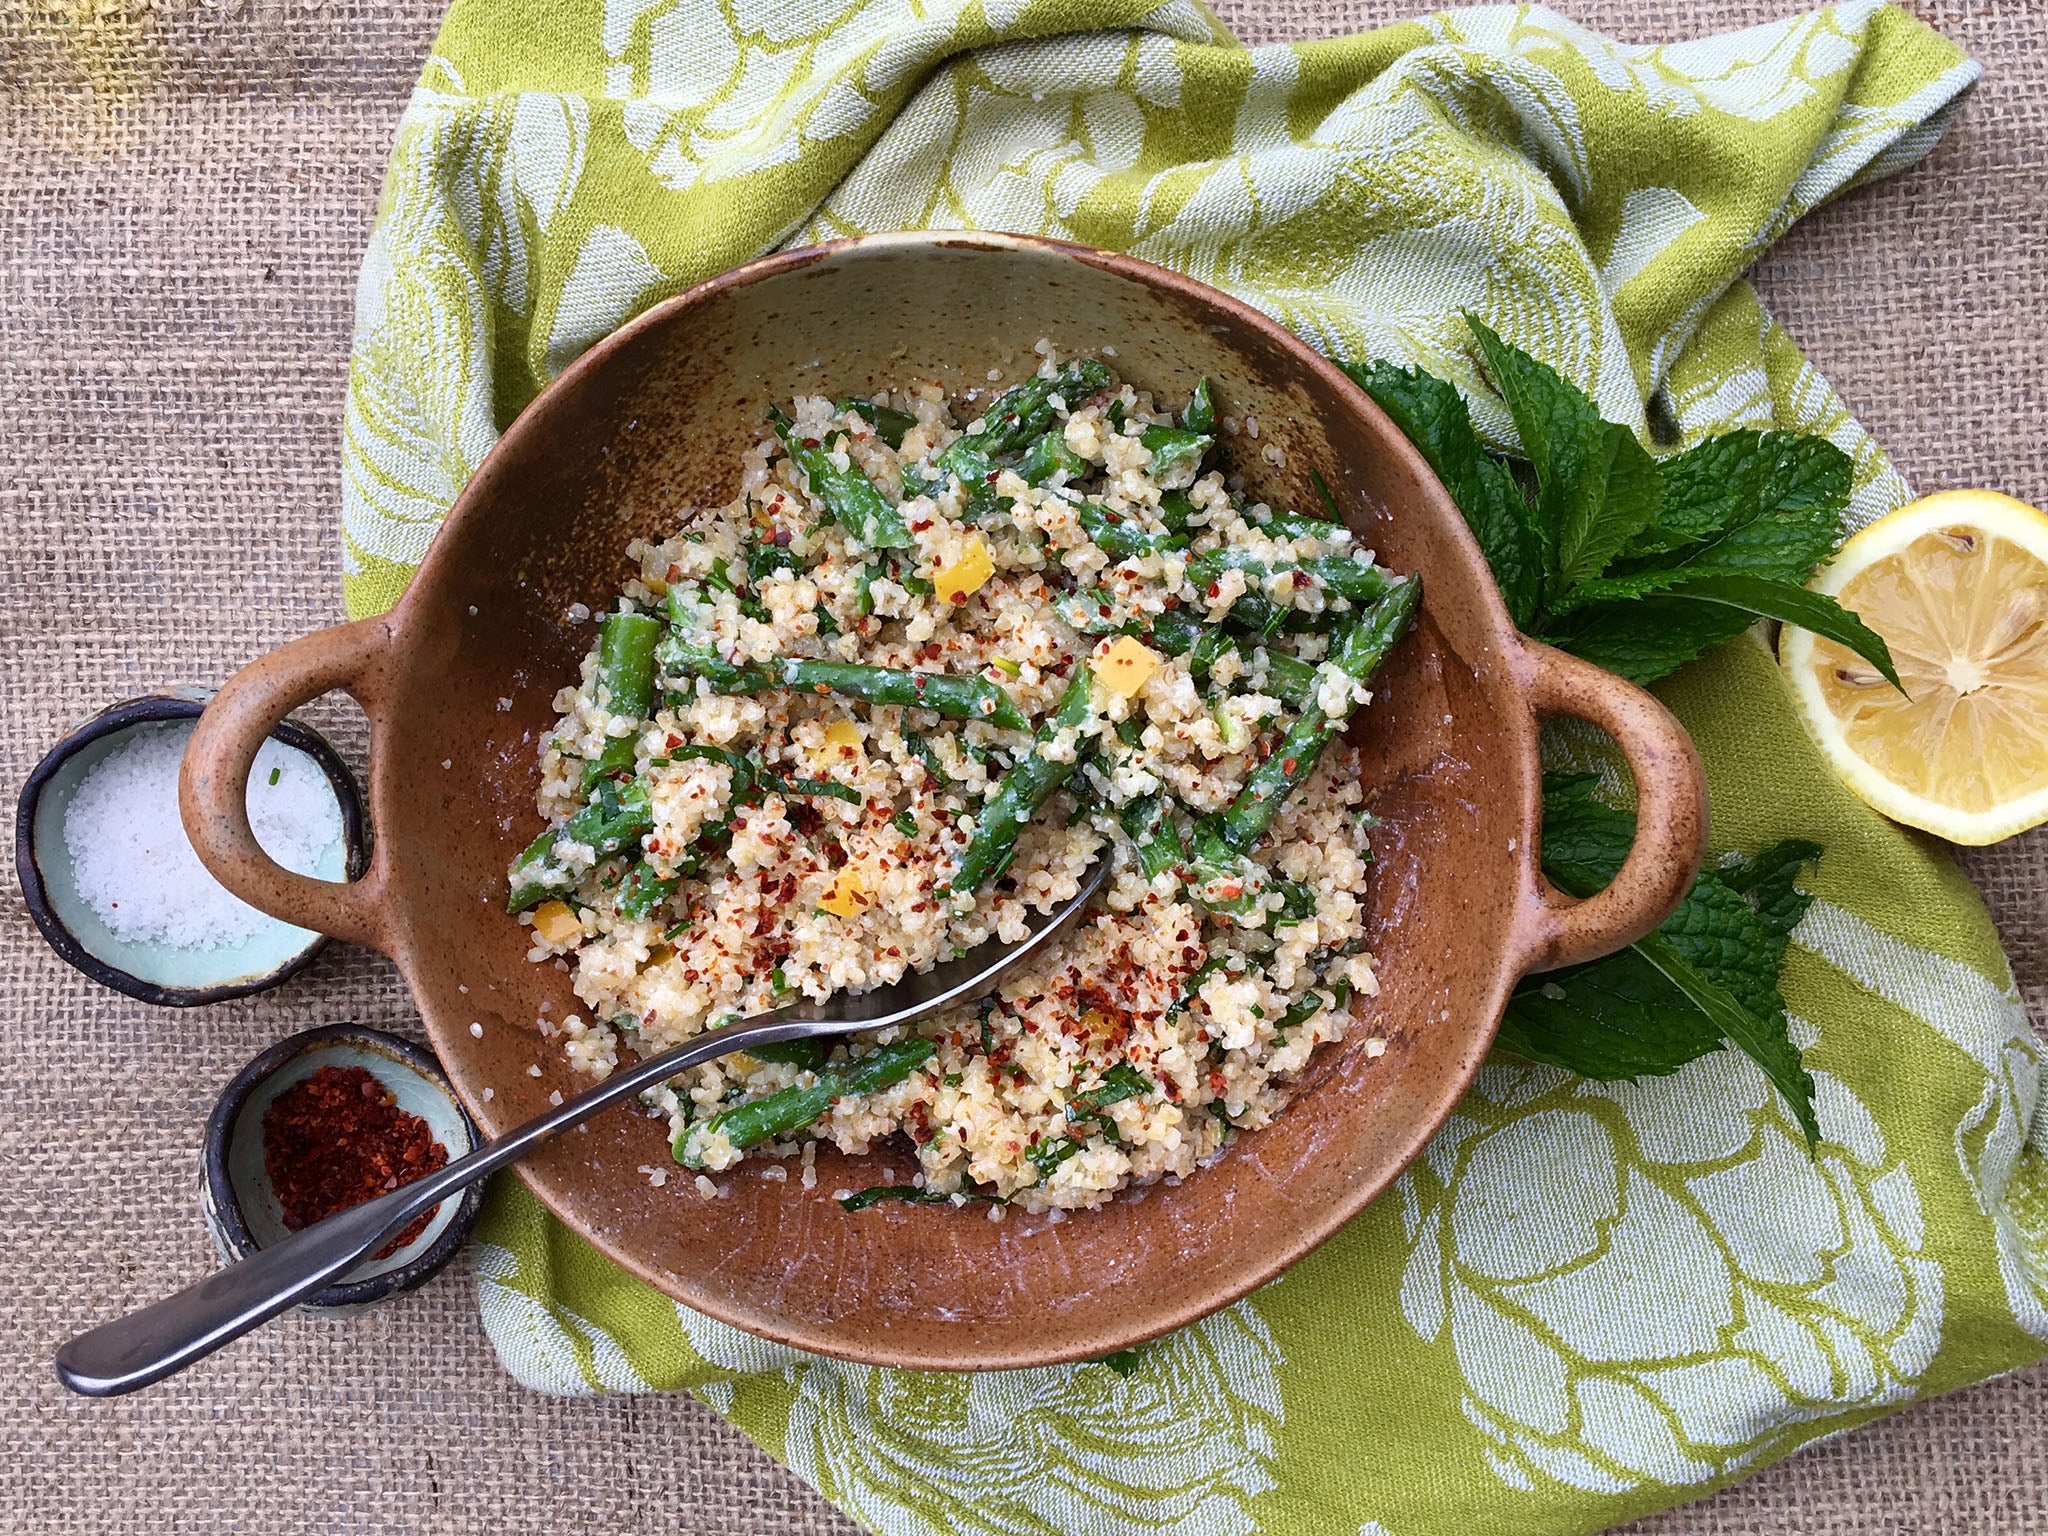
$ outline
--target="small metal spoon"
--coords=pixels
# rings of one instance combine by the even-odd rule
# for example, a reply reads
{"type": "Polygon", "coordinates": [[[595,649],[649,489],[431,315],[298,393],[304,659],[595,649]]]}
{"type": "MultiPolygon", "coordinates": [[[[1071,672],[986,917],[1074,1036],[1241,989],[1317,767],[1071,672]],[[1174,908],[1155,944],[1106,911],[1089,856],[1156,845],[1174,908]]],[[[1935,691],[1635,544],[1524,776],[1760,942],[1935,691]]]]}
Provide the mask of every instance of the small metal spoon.
{"type": "Polygon", "coordinates": [[[121,1395],[161,1380],[266,1322],[364,1260],[416,1215],[609,1107],[689,1068],[735,1051],[803,1038],[823,1038],[911,1025],[951,1005],[987,995],[1009,971],[1070,928],[1100,888],[1108,872],[1108,860],[1098,860],[1072,899],[1051,913],[1027,918],[1028,936],[1014,947],[992,939],[961,958],[895,984],[821,1004],[806,999],[703,1035],[615,1074],[527,1125],[413,1183],[315,1223],[157,1303],[72,1338],[58,1350],[53,1364],[59,1380],[73,1392],[98,1397],[121,1395]]]}

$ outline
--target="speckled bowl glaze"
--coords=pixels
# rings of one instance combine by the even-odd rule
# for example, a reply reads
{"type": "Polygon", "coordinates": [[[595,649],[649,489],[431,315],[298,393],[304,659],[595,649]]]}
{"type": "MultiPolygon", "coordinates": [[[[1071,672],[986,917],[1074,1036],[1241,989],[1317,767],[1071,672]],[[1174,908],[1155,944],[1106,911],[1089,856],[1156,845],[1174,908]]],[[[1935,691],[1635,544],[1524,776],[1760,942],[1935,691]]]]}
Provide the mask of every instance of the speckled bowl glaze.
{"type": "Polygon", "coordinates": [[[1274,505],[1315,506],[1318,470],[1365,541],[1393,568],[1425,575],[1425,609],[1356,725],[1381,819],[1370,921],[1383,986],[1346,1042],[1317,1056],[1287,1112],[1178,1185],[1156,1185],[1066,1221],[918,1206],[844,1213],[833,1191],[905,1180],[908,1158],[885,1145],[860,1158],[821,1151],[814,1190],[749,1163],[720,1177],[726,1198],[699,1201],[687,1179],[654,1188],[643,1169],[669,1165],[663,1123],[623,1111],[553,1144],[520,1167],[536,1194],[582,1236],[669,1296],[740,1328],[813,1351],[889,1366],[996,1369],[1098,1357],[1215,1311],[1314,1249],[1391,1182],[1448,1114],[1484,1057],[1511,987],[1525,972],[1607,953],[1657,924],[1688,887],[1705,841],[1704,788],[1689,738],[1646,692],[1516,634],[1461,516],[1404,437],[1340,371],[1259,312],[1187,278],[1117,254],[1017,237],[944,234],[882,237],[765,258],[653,308],[582,357],[513,424],[463,492],[404,599],[391,613],[291,643],[239,673],[210,707],[184,764],[184,817],[211,869],[256,906],[389,953],[405,973],[455,1087],[488,1135],[508,1130],[580,1084],[535,1026],[578,1007],[565,972],[526,961],[524,930],[504,913],[506,863],[536,832],[537,745],[594,632],[571,607],[604,608],[629,574],[628,541],[663,534],[683,504],[728,502],[770,403],[800,393],[857,394],[913,374],[961,391],[1029,372],[1040,336],[1067,353],[1109,352],[1127,380],[1169,394],[1208,374],[1229,410],[1255,412],[1285,465],[1246,455],[1249,488],[1274,505]],[[369,875],[350,888],[298,880],[266,861],[249,835],[240,790],[263,730],[298,702],[337,686],[353,693],[372,721],[371,807],[381,838],[369,875]],[[1591,719],[1617,738],[1638,784],[1638,844],[1608,890],[1576,904],[1548,886],[1539,871],[1539,718],[1555,712],[1591,719]]]}
{"type": "MultiPolygon", "coordinates": [[[[412,1043],[382,1030],[344,1023],[304,1031],[267,1048],[232,1080],[215,1105],[206,1126],[201,1169],[201,1207],[221,1257],[234,1263],[288,1234],[265,1167],[262,1118],[278,1095],[325,1066],[366,1068],[393,1093],[399,1107],[422,1118],[453,1161],[480,1145],[476,1128],[451,1090],[435,1058],[412,1043]]],[[[335,1313],[354,1312],[424,1283],[451,1260],[473,1227],[481,1207],[482,1182],[442,1202],[419,1235],[387,1258],[369,1260],[301,1303],[304,1311],[335,1313]]]]}
{"type": "MultiPolygon", "coordinates": [[[[307,965],[329,940],[317,930],[273,928],[232,949],[199,952],[124,940],[111,932],[77,890],[63,831],[64,814],[83,777],[139,727],[197,721],[213,690],[193,687],[172,689],[116,703],[81,724],[48,752],[26,780],[18,802],[15,862],[27,909],[43,935],[62,958],[95,981],[151,1004],[185,1007],[240,997],[278,986],[307,965]]],[[[306,752],[319,766],[337,797],[343,828],[342,847],[332,869],[321,872],[338,880],[360,878],[369,864],[369,840],[359,787],[344,761],[323,736],[298,722],[282,721],[268,733],[274,740],[306,752]]]]}

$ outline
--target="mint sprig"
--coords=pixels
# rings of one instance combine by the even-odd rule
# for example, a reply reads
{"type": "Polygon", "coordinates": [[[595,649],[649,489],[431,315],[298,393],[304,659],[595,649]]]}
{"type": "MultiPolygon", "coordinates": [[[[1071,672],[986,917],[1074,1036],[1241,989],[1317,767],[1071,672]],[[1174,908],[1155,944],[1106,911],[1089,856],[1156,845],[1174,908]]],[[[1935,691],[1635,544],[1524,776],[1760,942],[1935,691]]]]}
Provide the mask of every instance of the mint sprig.
{"type": "Polygon", "coordinates": [[[1482,363],[1517,426],[1535,491],[1528,495],[1506,461],[1483,448],[1456,387],[1423,371],[1382,362],[1345,368],[1416,444],[1458,504],[1496,576],[1511,615],[1523,631],[1638,682],[1652,681],[1733,638],[1760,616],[1798,625],[1846,646],[1898,685],[1886,642],[1832,598],[1806,589],[1811,572],[1833,552],[1851,484],[1851,461],[1826,440],[1775,431],[1721,434],[1663,462],[1652,459],[1626,427],[1602,419],[1590,398],[1546,365],[1507,343],[1476,317],[1467,316],[1482,363]]]}
{"type": "MultiPolygon", "coordinates": [[[[1818,844],[1786,840],[1760,853],[1703,870],[1679,908],[1653,933],[1612,957],[1527,978],[1510,1000],[1496,1043],[1505,1051],[1603,1081],[1669,1073],[1728,1042],[1750,1055],[1784,1096],[1812,1146],[1819,1141],[1812,1080],[1791,1040],[1777,978],[1790,933],[1811,899],[1794,884],[1799,871],[1822,854],[1818,844]]],[[[1543,866],[1551,881],[1572,894],[1588,896],[1606,885],[1625,857],[1635,833],[1634,817],[1594,799],[1592,775],[1546,775],[1543,866]]]]}
{"type": "MultiPolygon", "coordinates": [[[[1569,382],[1468,315],[1480,362],[1515,422],[1527,459],[1524,474],[1482,445],[1457,387],[1414,367],[1344,365],[1426,458],[1464,515],[1518,628],[1640,683],[1649,683],[1737,636],[1760,616],[1802,626],[1848,647],[1898,685],[1886,643],[1831,598],[1805,589],[1812,571],[1833,555],[1851,485],[1850,459],[1827,440],[1781,432],[1740,431],[1715,436],[1660,463],[1569,382]]],[[[1795,879],[1822,851],[1816,843],[1789,841],[1702,871],[1680,907],[1655,932],[1611,957],[1526,979],[1510,1000],[1498,1036],[1500,1049],[1602,1081],[1666,1074],[1728,1043],[1750,1055],[1784,1097],[1812,1147],[1819,1142],[1813,1083],[1790,1036],[1777,980],[1790,933],[1810,901],[1795,879]]],[[[1585,897],[1607,886],[1633,843],[1635,818],[1596,799],[1591,776],[1546,775],[1542,847],[1545,873],[1562,890],[1585,897]]]]}

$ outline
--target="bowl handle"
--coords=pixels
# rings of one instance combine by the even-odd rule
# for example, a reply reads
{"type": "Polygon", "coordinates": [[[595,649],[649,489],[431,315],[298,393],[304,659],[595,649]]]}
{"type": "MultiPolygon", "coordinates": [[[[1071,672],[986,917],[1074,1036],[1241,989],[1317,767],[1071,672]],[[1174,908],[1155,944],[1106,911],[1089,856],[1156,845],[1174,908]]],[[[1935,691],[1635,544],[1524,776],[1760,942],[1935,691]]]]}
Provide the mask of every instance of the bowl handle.
{"type": "Polygon", "coordinates": [[[379,617],[325,629],[293,641],[240,669],[203,710],[184,756],[180,776],[180,811],[187,834],[202,863],[231,893],[281,920],[369,947],[386,949],[385,901],[388,867],[385,847],[371,825],[372,861],[361,880],[334,883],[288,871],[266,855],[253,834],[246,810],[247,783],[257,753],[273,728],[292,710],[338,686],[356,698],[377,726],[376,692],[384,672],[390,637],[389,623],[379,617]]]}
{"type": "Polygon", "coordinates": [[[1672,912],[1690,889],[1705,853],[1708,824],[1706,785],[1695,745],[1677,718],[1646,690],[1584,660],[1537,642],[1523,642],[1524,686],[1537,714],[1574,716],[1600,726],[1617,744],[1634,779],[1637,800],[1635,841],[1611,884],[1588,898],[1575,899],[1551,884],[1540,870],[1540,837],[1524,839],[1525,899],[1517,926],[1524,972],[1553,969],[1607,956],[1651,931],[1672,912]]]}

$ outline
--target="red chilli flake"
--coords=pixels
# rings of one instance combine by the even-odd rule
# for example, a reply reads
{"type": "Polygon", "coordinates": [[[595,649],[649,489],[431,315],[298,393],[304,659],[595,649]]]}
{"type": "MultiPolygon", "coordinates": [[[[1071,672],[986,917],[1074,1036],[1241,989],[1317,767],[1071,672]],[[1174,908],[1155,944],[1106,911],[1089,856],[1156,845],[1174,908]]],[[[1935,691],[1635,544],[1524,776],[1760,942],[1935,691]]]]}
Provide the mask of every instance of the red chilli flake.
{"type": "MultiPolygon", "coordinates": [[[[392,1093],[366,1068],[325,1066],[281,1093],[266,1110],[263,1121],[265,1167],[287,1229],[295,1231],[409,1183],[445,1166],[449,1155],[423,1119],[399,1108],[392,1093]]],[[[374,1257],[383,1259],[417,1238],[434,1215],[431,1210],[416,1218],[374,1257]]]]}

